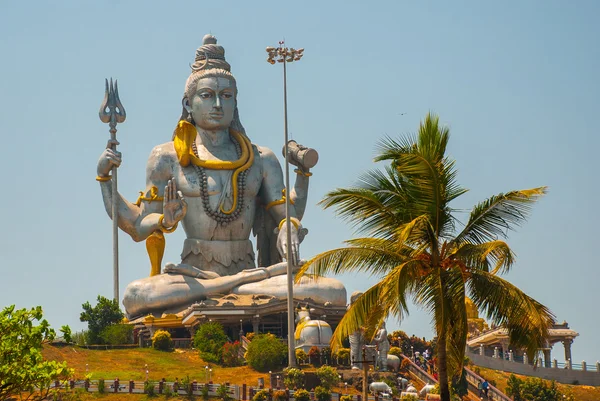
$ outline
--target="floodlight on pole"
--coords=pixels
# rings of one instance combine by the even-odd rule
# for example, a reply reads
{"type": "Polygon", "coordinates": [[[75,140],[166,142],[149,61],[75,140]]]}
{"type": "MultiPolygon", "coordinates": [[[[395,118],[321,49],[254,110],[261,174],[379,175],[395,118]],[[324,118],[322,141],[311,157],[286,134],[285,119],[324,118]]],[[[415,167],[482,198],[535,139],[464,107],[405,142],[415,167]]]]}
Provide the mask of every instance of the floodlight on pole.
{"type": "MultiPolygon", "coordinates": [[[[267,47],[266,51],[268,54],[267,62],[273,65],[277,62],[283,64],[284,119],[285,179],[285,187],[288,194],[290,193],[288,142],[287,93],[287,63],[298,61],[303,57],[304,48],[297,49],[284,47],[285,41],[279,41],[279,47],[267,47]]],[[[287,270],[287,302],[288,324],[288,367],[296,367],[294,336],[294,318],[293,295],[293,264],[297,265],[299,261],[292,260],[292,256],[297,257],[297,255],[292,255],[291,242],[290,201],[290,196],[285,196],[285,203],[286,227],[286,236],[287,248],[286,252],[287,270]]]]}

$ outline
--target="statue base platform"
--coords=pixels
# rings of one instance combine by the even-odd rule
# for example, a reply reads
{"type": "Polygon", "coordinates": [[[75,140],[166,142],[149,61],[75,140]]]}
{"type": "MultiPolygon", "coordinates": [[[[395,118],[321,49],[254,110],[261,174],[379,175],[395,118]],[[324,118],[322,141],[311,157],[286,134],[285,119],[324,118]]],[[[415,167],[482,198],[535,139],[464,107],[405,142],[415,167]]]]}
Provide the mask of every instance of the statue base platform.
{"type": "MultiPolygon", "coordinates": [[[[131,320],[129,324],[134,324],[141,343],[150,339],[157,329],[170,330],[176,346],[184,348],[193,336],[198,326],[209,321],[217,321],[222,324],[228,337],[232,340],[240,340],[242,335],[251,332],[258,333],[270,333],[283,338],[287,338],[287,299],[284,294],[271,295],[261,294],[256,295],[231,293],[223,296],[209,297],[191,305],[164,311],[160,313],[154,313],[131,320]]],[[[334,330],[346,311],[346,305],[339,302],[335,304],[318,296],[316,300],[311,297],[303,297],[295,292],[294,305],[302,304],[313,310],[311,314],[315,318],[326,321],[334,330]]],[[[244,291],[244,285],[235,290],[244,291]]],[[[286,285],[282,285],[283,293],[286,285]]],[[[251,288],[252,292],[257,289],[251,288]]]]}

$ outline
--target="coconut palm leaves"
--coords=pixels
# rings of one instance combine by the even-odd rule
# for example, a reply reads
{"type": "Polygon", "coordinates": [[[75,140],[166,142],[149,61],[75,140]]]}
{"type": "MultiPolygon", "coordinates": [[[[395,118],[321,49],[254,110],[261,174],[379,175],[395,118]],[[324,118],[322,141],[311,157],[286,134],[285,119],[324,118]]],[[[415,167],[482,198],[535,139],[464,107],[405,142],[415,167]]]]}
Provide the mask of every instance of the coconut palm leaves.
{"type": "Polygon", "coordinates": [[[442,399],[449,400],[448,378],[461,372],[467,335],[466,295],[494,324],[503,325],[508,329],[512,345],[526,348],[531,357],[543,343],[554,318],[549,310],[497,275],[508,271],[516,258],[505,240],[508,231],[522,224],[528,216],[535,201],[545,194],[546,187],[510,192],[494,196],[475,206],[463,230],[456,234],[457,221],[450,203],[466,191],[457,184],[455,162],[445,154],[449,138],[449,129],[440,126],[438,117],[428,113],[415,138],[410,136],[399,139],[385,138],[379,145],[376,161],[390,162],[383,170],[374,170],[363,175],[355,187],[331,191],[320,203],[325,208],[335,208],[338,215],[350,222],[364,237],[348,240],[345,247],[328,251],[316,256],[305,264],[296,277],[306,274],[324,275],[329,273],[360,272],[375,276],[380,280],[352,304],[335,331],[332,346],[338,346],[345,337],[364,326],[371,332],[389,315],[402,321],[408,314],[408,300],[412,301],[430,312],[438,340],[438,367],[442,399]]]}

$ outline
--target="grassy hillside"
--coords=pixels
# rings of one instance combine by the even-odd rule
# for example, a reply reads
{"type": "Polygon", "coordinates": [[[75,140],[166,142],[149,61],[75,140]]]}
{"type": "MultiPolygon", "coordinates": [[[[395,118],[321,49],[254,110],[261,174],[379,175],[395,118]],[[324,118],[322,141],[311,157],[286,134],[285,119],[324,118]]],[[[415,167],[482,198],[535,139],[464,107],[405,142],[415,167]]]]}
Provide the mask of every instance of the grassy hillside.
{"type": "MultiPolygon", "coordinates": [[[[564,394],[572,394],[577,401],[596,401],[600,400],[600,387],[587,386],[583,385],[568,385],[557,383],[559,390],[564,394]]],[[[496,387],[505,393],[508,378],[510,377],[511,373],[501,371],[497,371],[485,368],[479,368],[481,371],[481,376],[489,380],[494,380],[496,383],[496,387]]],[[[514,375],[522,379],[526,378],[529,376],[514,375]]]]}
{"type": "MultiPolygon", "coordinates": [[[[206,380],[205,366],[209,365],[200,359],[197,352],[192,350],[177,350],[173,352],[163,352],[148,348],[141,348],[118,350],[89,350],[76,347],[57,347],[49,346],[44,348],[44,357],[49,360],[67,361],[69,367],[74,368],[76,378],[83,378],[87,372],[91,374],[93,379],[101,379],[111,380],[117,377],[121,380],[146,380],[145,365],[148,365],[150,379],[156,381],[164,378],[168,381],[174,381],[176,377],[180,379],[188,375],[192,379],[202,382],[206,380]]],[[[258,372],[248,367],[223,368],[215,365],[210,365],[213,370],[212,381],[216,383],[223,383],[256,385],[259,378],[263,378],[268,386],[268,373],[258,372]]],[[[571,392],[577,401],[600,401],[600,387],[563,385],[558,383],[561,392],[566,393],[571,392]]],[[[481,368],[481,376],[496,382],[498,388],[504,391],[510,373],[481,368]]],[[[135,401],[142,400],[144,396],[123,394],[117,395],[102,395],[94,394],[95,398],[109,397],[109,401],[119,401],[124,400],[135,401]]],[[[353,388],[348,385],[348,393],[359,393],[353,388]]],[[[334,389],[334,391],[343,391],[343,389],[334,389]]]]}
{"type": "MultiPolygon", "coordinates": [[[[83,378],[87,372],[92,374],[92,379],[113,379],[117,377],[121,380],[146,380],[145,365],[148,365],[149,379],[157,381],[163,378],[170,382],[187,376],[200,382],[206,381],[206,373],[205,366],[209,365],[200,359],[197,352],[190,350],[177,350],[173,352],[163,352],[148,348],[141,348],[118,350],[89,350],[76,347],[56,347],[50,346],[44,348],[43,353],[44,357],[49,360],[67,361],[69,367],[75,369],[75,377],[83,378]]],[[[265,382],[268,383],[268,374],[257,372],[247,367],[223,368],[218,366],[210,365],[212,371],[212,380],[216,383],[246,384],[256,385],[259,377],[265,378],[265,382]]]]}

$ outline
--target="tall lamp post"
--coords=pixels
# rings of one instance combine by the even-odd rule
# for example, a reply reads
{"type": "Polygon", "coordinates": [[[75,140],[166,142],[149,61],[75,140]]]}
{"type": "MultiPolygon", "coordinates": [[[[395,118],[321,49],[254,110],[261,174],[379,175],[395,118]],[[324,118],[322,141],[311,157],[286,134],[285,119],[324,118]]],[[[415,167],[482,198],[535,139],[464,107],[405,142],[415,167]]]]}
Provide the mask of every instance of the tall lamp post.
{"type": "Polygon", "coordinates": [[[268,54],[267,62],[273,65],[278,62],[283,64],[284,113],[284,117],[285,183],[286,191],[289,195],[285,197],[286,232],[287,242],[286,258],[287,264],[287,302],[288,324],[288,367],[296,367],[295,355],[294,334],[293,284],[292,263],[297,264],[298,261],[292,260],[291,239],[291,227],[289,210],[290,202],[289,190],[290,186],[289,169],[288,144],[287,98],[287,84],[286,65],[291,62],[298,61],[302,58],[304,49],[297,49],[284,47],[285,42],[280,40],[278,48],[270,47],[265,48],[268,54]]]}

